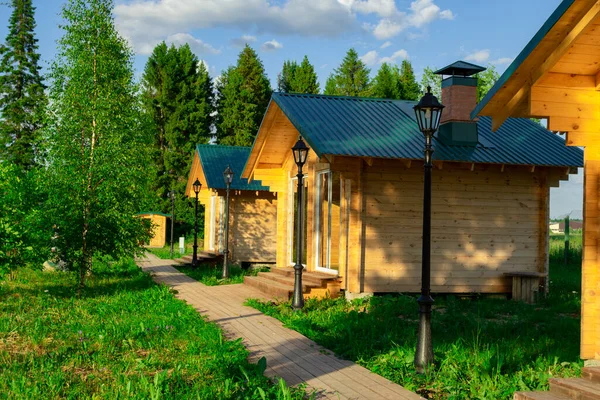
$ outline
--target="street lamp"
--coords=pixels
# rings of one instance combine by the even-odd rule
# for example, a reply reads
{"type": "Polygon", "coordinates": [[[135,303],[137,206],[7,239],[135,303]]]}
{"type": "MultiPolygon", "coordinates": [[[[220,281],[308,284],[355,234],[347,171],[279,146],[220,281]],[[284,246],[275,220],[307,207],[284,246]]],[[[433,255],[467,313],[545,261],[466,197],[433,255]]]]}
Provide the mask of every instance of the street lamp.
{"type": "Polygon", "coordinates": [[[224,280],[229,277],[228,260],[228,244],[229,222],[229,214],[230,192],[230,187],[233,180],[234,173],[229,164],[223,173],[224,179],[226,186],[226,196],[225,219],[224,223],[225,227],[225,246],[224,253],[223,274],[222,276],[224,280]]]}
{"type": "Polygon", "coordinates": [[[197,250],[198,244],[197,246],[198,224],[198,196],[202,185],[198,178],[197,178],[193,184],[193,189],[195,193],[195,210],[194,233],[194,243],[193,247],[192,268],[196,268],[198,263],[197,254],[197,250]]]}
{"type": "Polygon", "coordinates": [[[432,147],[432,137],[439,127],[442,111],[444,107],[431,92],[431,87],[427,87],[427,91],[420,101],[414,108],[418,125],[425,138],[424,163],[424,192],[423,215],[422,262],[422,277],[421,294],[418,299],[420,319],[419,317],[418,340],[414,363],[417,372],[423,373],[430,363],[434,362],[431,333],[431,309],[434,301],[431,295],[430,286],[430,260],[431,254],[430,247],[431,225],[431,189],[432,155],[434,151],[432,147]]]}
{"type": "Polygon", "coordinates": [[[168,191],[168,195],[171,199],[172,210],[171,217],[171,222],[170,253],[170,258],[173,259],[174,241],[174,222],[175,216],[174,212],[175,208],[175,191],[173,190],[169,192],[168,191]]]}
{"type": "Polygon", "coordinates": [[[302,290],[302,273],[303,267],[302,263],[303,253],[303,237],[302,233],[303,229],[303,176],[302,167],[306,162],[309,149],[300,136],[299,139],[292,149],[295,162],[298,167],[298,173],[297,178],[298,182],[297,195],[297,212],[296,243],[297,247],[296,256],[296,263],[294,266],[294,273],[295,277],[292,307],[295,311],[299,311],[304,306],[304,302],[302,290]]]}

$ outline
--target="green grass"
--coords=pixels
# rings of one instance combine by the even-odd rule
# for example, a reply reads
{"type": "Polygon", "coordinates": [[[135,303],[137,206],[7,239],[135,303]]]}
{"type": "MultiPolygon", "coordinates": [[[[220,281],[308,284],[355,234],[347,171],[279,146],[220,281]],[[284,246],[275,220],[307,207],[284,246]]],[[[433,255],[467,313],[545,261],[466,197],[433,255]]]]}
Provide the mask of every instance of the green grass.
{"type": "MultiPolygon", "coordinates": [[[[147,248],[147,252],[148,251],[160,258],[163,259],[179,258],[185,255],[191,255],[193,252],[193,237],[190,239],[185,239],[184,253],[182,255],[179,250],[179,244],[178,239],[174,244],[173,257],[170,256],[170,244],[166,244],[163,248],[147,248]]],[[[198,238],[198,251],[202,251],[203,247],[203,239],[198,238]]]]}
{"type": "Polygon", "coordinates": [[[15,280],[0,282],[0,399],[221,399],[281,399],[302,398],[304,391],[297,389],[291,391],[284,384],[274,385],[262,374],[264,367],[247,363],[248,354],[240,340],[226,341],[218,326],[207,322],[190,306],[175,298],[166,286],[157,285],[131,261],[108,268],[101,265],[95,271],[103,276],[89,276],[89,286],[80,298],[75,295],[73,275],[58,272],[52,273],[20,269],[15,280]]]}
{"type": "Polygon", "coordinates": [[[268,267],[255,268],[246,270],[242,269],[240,266],[234,265],[229,266],[229,279],[222,279],[222,265],[220,264],[214,266],[210,264],[201,264],[195,269],[188,265],[175,266],[175,268],[194,279],[208,286],[212,286],[243,283],[244,276],[255,276],[260,272],[265,272],[270,271],[268,267]]]}
{"type": "Polygon", "coordinates": [[[550,295],[533,305],[512,301],[482,297],[463,299],[453,296],[437,296],[432,317],[433,341],[436,365],[426,376],[415,373],[413,363],[416,341],[418,310],[415,296],[401,295],[385,295],[348,303],[344,299],[308,300],[303,313],[291,312],[290,302],[279,304],[249,300],[248,304],[284,322],[285,326],[296,330],[336,353],[340,357],[351,360],[397,383],[430,399],[511,399],[515,390],[542,390],[548,388],[548,378],[579,376],[583,364],[579,357],[581,257],[581,245],[577,238],[571,237],[572,256],[570,265],[563,265],[559,238],[551,238],[550,295]]]}

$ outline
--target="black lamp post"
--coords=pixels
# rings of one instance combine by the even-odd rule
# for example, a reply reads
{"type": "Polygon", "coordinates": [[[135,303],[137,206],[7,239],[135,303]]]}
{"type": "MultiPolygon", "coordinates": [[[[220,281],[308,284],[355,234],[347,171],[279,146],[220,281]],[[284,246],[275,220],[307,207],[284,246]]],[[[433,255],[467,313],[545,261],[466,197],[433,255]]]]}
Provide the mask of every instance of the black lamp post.
{"type": "Polygon", "coordinates": [[[229,277],[228,260],[228,244],[229,222],[229,214],[230,192],[230,187],[233,180],[234,173],[229,164],[223,173],[224,179],[226,186],[226,195],[225,218],[224,224],[225,226],[225,243],[223,269],[223,274],[222,276],[224,280],[229,277]]]}
{"type": "Polygon", "coordinates": [[[302,286],[302,273],[303,267],[302,263],[303,253],[303,239],[302,235],[303,229],[303,176],[302,167],[306,162],[309,149],[300,136],[299,139],[292,149],[295,162],[298,167],[298,173],[297,178],[298,182],[297,195],[297,211],[296,244],[297,248],[296,255],[296,263],[294,267],[295,276],[293,298],[292,306],[295,311],[299,311],[304,305],[302,286]]]}
{"type": "Polygon", "coordinates": [[[173,190],[168,193],[168,194],[171,199],[172,207],[171,220],[171,224],[170,245],[170,258],[173,259],[174,243],[174,222],[175,216],[174,212],[175,206],[175,191],[173,190]]]}
{"type": "Polygon", "coordinates": [[[425,137],[424,164],[424,193],[423,216],[422,263],[422,281],[421,294],[418,299],[420,319],[419,318],[418,340],[414,363],[417,372],[423,373],[429,365],[434,362],[431,332],[431,312],[433,301],[430,289],[430,255],[431,217],[431,184],[432,162],[432,137],[439,127],[442,111],[444,107],[431,92],[430,86],[425,94],[414,108],[419,128],[425,137]]]}
{"type": "Polygon", "coordinates": [[[194,243],[193,248],[192,267],[196,269],[198,262],[197,256],[197,252],[198,244],[197,246],[198,224],[198,196],[202,185],[198,178],[197,178],[193,184],[193,189],[195,193],[195,210],[194,233],[194,243]]]}

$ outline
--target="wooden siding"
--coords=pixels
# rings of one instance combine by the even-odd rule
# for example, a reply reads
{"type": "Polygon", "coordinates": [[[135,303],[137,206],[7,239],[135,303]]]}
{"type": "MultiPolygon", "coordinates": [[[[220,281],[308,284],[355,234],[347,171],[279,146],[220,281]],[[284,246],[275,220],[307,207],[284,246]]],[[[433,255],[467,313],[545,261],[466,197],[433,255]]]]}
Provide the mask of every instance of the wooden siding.
{"type": "MultiPolygon", "coordinates": [[[[476,165],[474,171],[467,165],[445,163],[441,170],[434,170],[432,193],[432,291],[437,292],[455,292],[510,293],[511,287],[503,273],[516,271],[529,272],[545,271],[547,267],[547,230],[539,227],[547,226],[547,202],[548,188],[546,180],[547,170],[541,168],[534,171],[521,167],[506,167],[503,172],[491,166],[476,165]]],[[[398,161],[375,160],[372,166],[363,172],[365,206],[364,231],[364,292],[416,292],[420,291],[422,227],[422,163],[413,162],[410,168],[398,161]]]]}
{"type": "Polygon", "coordinates": [[[153,215],[143,215],[142,218],[150,220],[150,221],[153,226],[152,235],[153,235],[149,242],[148,247],[155,248],[160,248],[164,247],[167,242],[166,236],[167,226],[167,217],[160,215],[153,215]]]}

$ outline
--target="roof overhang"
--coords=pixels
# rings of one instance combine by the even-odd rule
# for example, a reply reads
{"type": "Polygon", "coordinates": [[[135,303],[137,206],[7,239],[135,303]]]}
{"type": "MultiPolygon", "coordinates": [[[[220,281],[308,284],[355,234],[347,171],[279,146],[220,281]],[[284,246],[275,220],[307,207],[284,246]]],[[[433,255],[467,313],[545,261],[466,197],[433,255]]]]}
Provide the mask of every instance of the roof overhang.
{"type": "Polygon", "coordinates": [[[201,163],[198,150],[197,149],[194,153],[194,157],[190,171],[186,188],[185,194],[189,197],[194,197],[193,184],[198,177],[202,185],[201,190],[209,190],[203,168],[201,163]]]}
{"type": "Polygon", "coordinates": [[[591,124],[572,121],[585,119],[594,114],[586,114],[584,110],[571,109],[565,107],[561,110],[560,103],[600,105],[597,89],[600,89],[600,2],[596,0],[564,0],[525,47],[471,114],[472,119],[480,115],[492,117],[492,130],[497,130],[508,117],[540,117],[549,118],[549,129],[555,131],[583,131],[591,124]]]}

